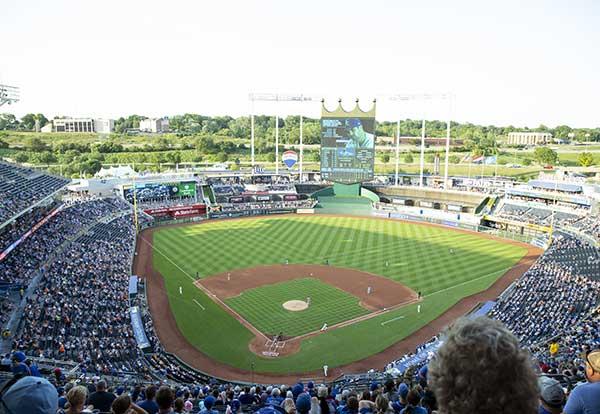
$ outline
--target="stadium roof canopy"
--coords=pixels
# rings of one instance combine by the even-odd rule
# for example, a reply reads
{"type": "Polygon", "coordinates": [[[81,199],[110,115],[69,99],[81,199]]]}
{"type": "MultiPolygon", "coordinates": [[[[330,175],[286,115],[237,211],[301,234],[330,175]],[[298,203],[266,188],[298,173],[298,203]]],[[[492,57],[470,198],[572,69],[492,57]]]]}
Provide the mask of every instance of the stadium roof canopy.
{"type": "Polygon", "coordinates": [[[565,183],[553,181],[531,180],[528,183],[528,185],[535,188],[539,188],[547,190],[556,190],[564,192],[575,193],[580,193],[583,191],[581,186],[576,184],[565,183]]]}

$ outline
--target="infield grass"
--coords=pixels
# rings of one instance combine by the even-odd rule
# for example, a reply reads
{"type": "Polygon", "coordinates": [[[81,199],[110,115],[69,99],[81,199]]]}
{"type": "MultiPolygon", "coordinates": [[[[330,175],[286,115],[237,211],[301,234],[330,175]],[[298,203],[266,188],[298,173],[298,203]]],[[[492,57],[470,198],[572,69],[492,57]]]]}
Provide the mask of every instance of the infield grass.
{"type": "MultiPolygon", "coordinates": [[[[154,266],[164,277],[168,297],[179,328],[188,341],[210,357],[232,366],[249,370],[253,364],[257,372],[296,373],[319,369],[325,364],[333,367],[361,359],[380,351],[409,335],[440,315],[462,298],[486,289],[525,255],[526,248],[446,228],[404,222],[361,217],[287,215],[254,219],[210,221],[203,224],[157,229],[154,234],[154,266]],[[327,259],[332,266],[353,268],[390,278],[422,293],[421,313],[417,313],[415,304],[363,321],[308,338],[302,342],[300,351],[292,355],[271,359],[259,357],[248,350],[253,334],[193,284],[197,271],[200,277],[254,266],[284,263],[286,259],[292,263],[321,264],[327,259]],[[183,286],[183,294],[179,294],[179,286],[183,286]]],[[[264,318],[269,317],[268,302],[264,301],[264,318]]],[[[257,302],[257,318],[261,317],[257,302]]]]}
{"type": "Polygon", "coordinates": [[[301,278],[246,290],[241,295],[225,300],[227,304],[255,327],[265,334],[274,335],[281,333],[285,336],[297,336],[321,329],[324,323],[331,325],[370,313],[367,309],[360,306],[358,298],[333,286],[327,284],[313,278],[301,278]],[[292,300],[300,300],[305,301],[310,296],[310,305],[308,309],[301,311],[290,311],[283,308],[283,303],[292,300]]]}

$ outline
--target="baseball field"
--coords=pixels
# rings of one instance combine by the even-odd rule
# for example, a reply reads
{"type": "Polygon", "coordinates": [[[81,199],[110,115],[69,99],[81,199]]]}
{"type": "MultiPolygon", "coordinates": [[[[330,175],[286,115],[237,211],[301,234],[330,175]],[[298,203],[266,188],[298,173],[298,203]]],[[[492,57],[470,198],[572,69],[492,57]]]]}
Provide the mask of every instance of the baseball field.
{"type": "MultiPolygon", "coordinates": [[[[152,255],[152,271],[161,282],[149,285],[149,300],[161,341],[169,348],[169,337],[181,335],[185,340],[168,350],[177,354],[187,344],[210,359],[239,372],[282,374],[317,372],[325,364],[332,368],[348,365],[384,351],[442,315],[464,298],[487,289],[502,276],[520,266],[519,273],[525,271],[522,259],[535,257],[526,245],[436,226],[364,217],[286,215],[251,219],[210,221],[199,224],[160,228],[142,233],[139,243],[152,255]],[[264,342],[277,335],[290,341],[271,356],[256,351],[264,342]],[[160,313],[172,314],[177,331],[161,330],[160,313]],[[307,309],[295,311],[283,307],[286,301],[308,301],[307,309]],[[160,304],[152,303],[155,297],[167,298],[160,304]],[[325,323],[329,329],[320,330],[325,323]]],[[[193,366],[189,352],[181,357],[193,366]]]]}

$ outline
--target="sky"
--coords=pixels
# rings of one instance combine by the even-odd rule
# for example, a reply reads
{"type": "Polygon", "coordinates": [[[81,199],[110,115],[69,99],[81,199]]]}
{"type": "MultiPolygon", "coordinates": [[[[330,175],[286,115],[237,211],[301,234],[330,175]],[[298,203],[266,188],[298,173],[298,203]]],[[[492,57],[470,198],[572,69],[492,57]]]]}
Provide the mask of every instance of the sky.
{"type": "MultiPolygon", "coordinates": [[[[592,0],[413,1],[395,0],[346,1],[224,0],[215,1],[95,0],[0,0],[0,82],[21,87],[21,102],[0,109],[20,116],[30,112],[67,116],[116,117],[132,114],[158,116],[191,113],[238,116],[250,113],[249,93],[300,94],[324,98],[331,108],[340,97],[348,110],[358,97],[364,110],[377,98],[377,119],[390,120],[409,118],[445,119],[482,124],[529,126],[566,124],[576,127],[600,127],[600,2],[592,0]],[[389,99],[392,94],[453,93],[453,103],[438,99],[395,102],[389,99]]],[[[301,104],[256,102],[254,113],[320,116],[319,101],[301,104]]]]}

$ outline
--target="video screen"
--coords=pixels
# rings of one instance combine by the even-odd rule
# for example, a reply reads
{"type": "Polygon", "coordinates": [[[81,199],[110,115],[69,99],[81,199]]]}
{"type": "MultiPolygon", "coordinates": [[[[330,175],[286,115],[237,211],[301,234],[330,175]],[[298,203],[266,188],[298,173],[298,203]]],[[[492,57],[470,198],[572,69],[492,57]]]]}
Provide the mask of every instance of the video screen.
{"type": "Polygon", "coordinates": [[[347,184],[362,182],[372,180],[374,175],[375,129],[375,118],[359,118],[323,117],[321,121],[322,138],[321,143],[321,174],[322,178],[329,181],[347,184]]]}

